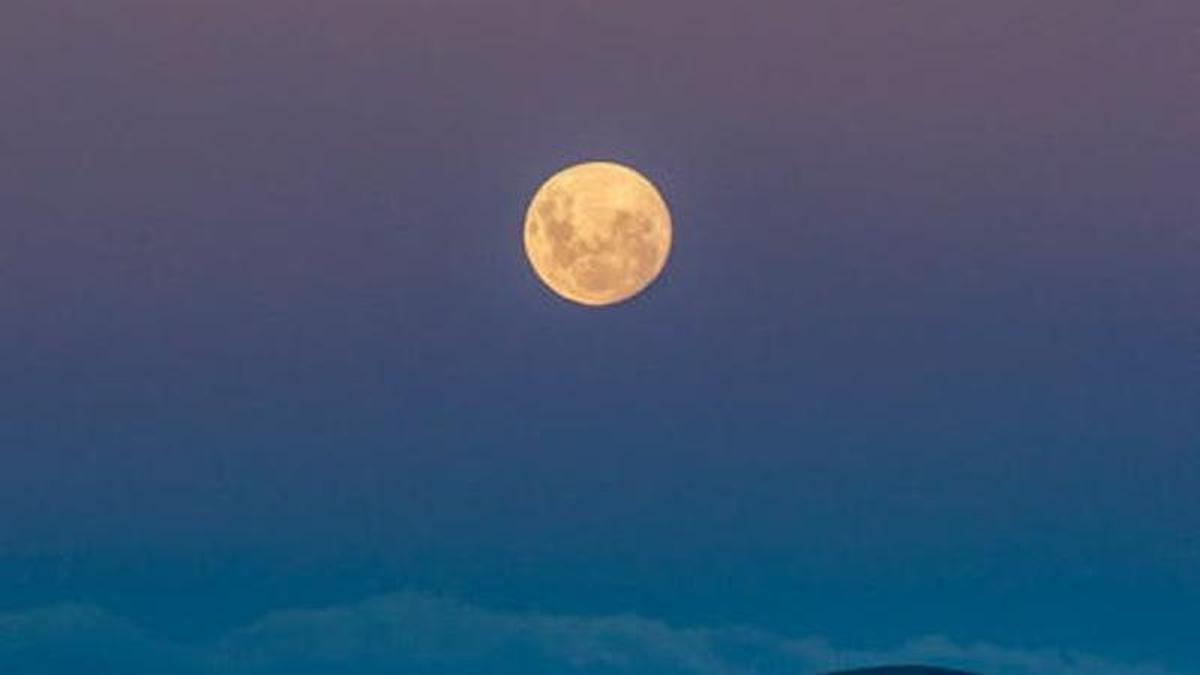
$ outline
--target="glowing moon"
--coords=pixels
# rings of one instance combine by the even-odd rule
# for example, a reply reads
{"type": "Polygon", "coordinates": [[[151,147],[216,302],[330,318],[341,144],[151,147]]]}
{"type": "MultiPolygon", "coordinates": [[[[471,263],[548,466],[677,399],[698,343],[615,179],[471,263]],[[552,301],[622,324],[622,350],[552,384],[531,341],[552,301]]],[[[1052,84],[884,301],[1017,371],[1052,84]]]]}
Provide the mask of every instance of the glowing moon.
{"type": "Polygon", "coordinates": [[[663,270],[671,247],[672,231],[671,217],[664,199],[652,183],[633,169],[611,162],[590,162],[570,167],[552,176],[536,193],[527,211],[524,229],[524,243],[527,256],[538,277],[557,294],[569,300],[589,306],[601,306],[617,303],[637,295],[655,280],[663,270]]]}

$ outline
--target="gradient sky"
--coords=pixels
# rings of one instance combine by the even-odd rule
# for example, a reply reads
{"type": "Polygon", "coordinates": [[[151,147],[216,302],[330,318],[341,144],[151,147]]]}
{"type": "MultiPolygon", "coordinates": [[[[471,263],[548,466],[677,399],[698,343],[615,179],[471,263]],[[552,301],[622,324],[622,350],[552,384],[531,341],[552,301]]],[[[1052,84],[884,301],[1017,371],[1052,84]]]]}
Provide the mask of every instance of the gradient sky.
{"type": "Polygon", "coordinates": [[[852,648],[881,649],[927,634],[1020,647],[1063,649],[1200,673],[1200,103],[1200,5],[1193,0],[820,1],[282,0],[5,0],[0,8],[0,610],[13,616],[66,602],[101,607],[173,640],[207,640],[279,609],[345,604],[404,590],[510,611],[576,616],[634,615],[679,626],[747,625],[779,635],[819,635],[852,648]],[[568,305],[541,287],[522,256],[520,230],[525,204],[541,181],[562,166],[591,158],[628,162],[657,182],[674,210],[676,243],[665,276],[637,300],[602,312],[568,305]]]}

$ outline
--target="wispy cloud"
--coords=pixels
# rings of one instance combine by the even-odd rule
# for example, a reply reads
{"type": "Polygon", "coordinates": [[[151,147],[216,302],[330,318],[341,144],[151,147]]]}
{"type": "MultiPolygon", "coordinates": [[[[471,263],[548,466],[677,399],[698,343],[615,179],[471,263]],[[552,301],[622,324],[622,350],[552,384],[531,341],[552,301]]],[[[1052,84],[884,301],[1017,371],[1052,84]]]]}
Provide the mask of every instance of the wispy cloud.
{"type": "Polygon", "coordinates": [[[917,663],[957,668],[989,675],[1181,675],[1157,666],[1123,664],[1060,650],[1029,651],[986,644],[963,644],[938,636],[921,638],[885,651],[842,650],[819,638],[792,638],[749,628],[680,628],[634,615],[591,617],[497,611],[423,594],[407,593],[374,598],[357,604],[318,610],[290,610],[272,613],[207,645],[189,646],[153,638],[136,625],[91,606],[66,606],[0,615],[0,671],[8,675],[346,675],[518,675],[577,673],[587,675],[813,675],[843,668],[892,663],[917,663]]]}

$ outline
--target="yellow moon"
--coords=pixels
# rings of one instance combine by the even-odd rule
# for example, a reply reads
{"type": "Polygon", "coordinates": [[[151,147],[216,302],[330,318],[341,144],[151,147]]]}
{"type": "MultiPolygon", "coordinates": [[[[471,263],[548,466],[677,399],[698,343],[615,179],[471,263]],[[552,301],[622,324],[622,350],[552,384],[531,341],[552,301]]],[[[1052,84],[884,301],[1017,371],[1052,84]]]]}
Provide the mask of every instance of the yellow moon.
{"type": "Polygon", "coordinates": [[[537,191],[528,208],[524,228],[525,252],[536,274],[553,291],[566,299],[589,306],[603,306],[620,302],[639,294],[657,278],[665,266],[672,242],[672,222],[666,202],[652,183],[632,168],[609,162],[589,162],[567,168],[548,179],[537,191]]]}

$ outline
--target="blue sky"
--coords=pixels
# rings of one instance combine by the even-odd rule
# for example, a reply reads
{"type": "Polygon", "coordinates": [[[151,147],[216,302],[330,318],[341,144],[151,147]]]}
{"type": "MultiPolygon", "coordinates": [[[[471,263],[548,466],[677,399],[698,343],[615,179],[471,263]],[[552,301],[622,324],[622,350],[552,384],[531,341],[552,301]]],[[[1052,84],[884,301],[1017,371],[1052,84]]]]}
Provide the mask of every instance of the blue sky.
{"type": "MultiPolygon", "coordinates": [[[[975,5],[947,2],[764,2],[751,11],[722,2],[337,2],[14,1],[0,9],[0,598],[3,659],[126,634],[129,660],[202,670],[226,642],[279,614],[435,597],[524,626],[540,615],[572,622],[633,621],[639,648],[685,651],[680,671],[702,673],[691,631],[750,630],[772,645],[817,638],[835,652],[887,659],[932,636],[945,654],[994,673],[1074,673],[1062,653],[1111,664],[1159,663],[1170,673],[1198,670],[1194,609],[1200,599],[1200,405],[1198,228],[1200,10],[1183,0],[1120,7],[1066,0],[975,5]],[[665,276],[637,300],[602,312],[560,302],[539,285],[520,252],[522,211],[540,181],[567,164],[603,158],[634,165],[661,187],[675,218],[675,244],[665,276]],[[1005,666],[1004,655],[1033,653],[1050,661],[1005,666]]],[[[304,659],[307,636],[271,636],[304,659]]],[[[379,649],[406,657],[398,627],[379,649]]],[[[474,640],[453,620],[446,639],[474,640]]],[[[806,655],[785,667],[825,667],[806,655]]]]}

